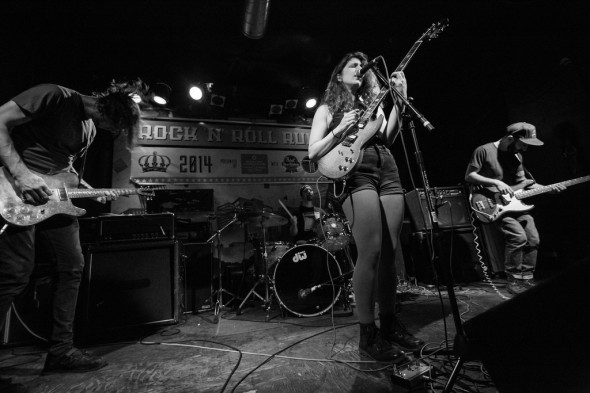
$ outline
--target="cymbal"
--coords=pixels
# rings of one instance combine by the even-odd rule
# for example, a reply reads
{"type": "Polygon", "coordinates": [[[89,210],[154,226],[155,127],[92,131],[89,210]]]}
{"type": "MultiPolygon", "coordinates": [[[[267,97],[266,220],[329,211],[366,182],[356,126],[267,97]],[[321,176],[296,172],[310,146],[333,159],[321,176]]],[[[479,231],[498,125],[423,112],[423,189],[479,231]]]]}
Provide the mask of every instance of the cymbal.
{"type": "Polygon", "coordinates": [[[277,214],[269,212],[263,212],[260,216],[250,220],[250,222],[256,223],[257,225],[261,225],[265,228],[269,227],[280,226],[287,224],[289,220],[286,218],[277,214]]]}

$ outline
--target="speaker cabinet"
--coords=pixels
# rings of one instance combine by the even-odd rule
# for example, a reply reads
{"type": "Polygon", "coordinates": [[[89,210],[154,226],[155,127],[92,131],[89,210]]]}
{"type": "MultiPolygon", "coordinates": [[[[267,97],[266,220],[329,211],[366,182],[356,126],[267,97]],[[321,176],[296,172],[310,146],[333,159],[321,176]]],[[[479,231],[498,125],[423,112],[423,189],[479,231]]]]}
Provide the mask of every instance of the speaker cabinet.
{"type": "Polygon", "coordinates": [[[213,274],[212,243],[183,243],[181,249],[181,259],[183,263],[182,281],[183,285],[182,297],[183,311],[194,313],[201,311],[209,310],[212,308],[213,274]]]}
{"type": "MultiPolygon", "coordinates": [[[[468,201],[462,187],[435,187],[430,190],[430,199],[437,215],[438,223],[440,229],[445,229],[467,227],[471,225],[469,213],[468,201]]],[[[425,195],[424,189],[420,188],[407,192],[405,195],[406,206],[412,223],[414,231],[420,231],[431,230],[432,226],[429,215],[428,206],[425,195]]]]}
{"type": "Polygon", "coordinates": [[[85,264],[83,280],[80,289],[76,325],[82,334],[92,336],[132,327],[173,324],[179,321],[179,250],[177,241],[155,241],[110,245],[89,245],[85,251],[85,264]]]}
{"type": "Polygon", "coordinates": [[[417,232],[409,234],[406,239],[402,239],[404,250],[404,256],[407,273],[409,277],[414,277],[420,282],[426,284],[435,284],[435,271],[439,279],[439,284],[443,285],[449,282],[449,267],[453,268],[451,280],[455,283],[467,283],[481,280],[484,276],[475,245],[474,235],[471,228],[463,228],[461,229],[449,229],[439,231],[438,238],[439,249],[437,254],[439,258],[433,265],[429,245],[433,244],[431,237],[431,232],[417,232]]]}
{"type": "Polygon", "coordinates": [[[588,373],[590,366],[590,359],[586,351],[590,346],[590,298],[587,291],[587,281],[590,276],[590,258],[586,258],[565,270],[560,274],[468,320],[464,325],[470,357],[481,360],[491,376],[498,390],[503,393],[553,392],[566,393],[589,392],[588,373]]]}

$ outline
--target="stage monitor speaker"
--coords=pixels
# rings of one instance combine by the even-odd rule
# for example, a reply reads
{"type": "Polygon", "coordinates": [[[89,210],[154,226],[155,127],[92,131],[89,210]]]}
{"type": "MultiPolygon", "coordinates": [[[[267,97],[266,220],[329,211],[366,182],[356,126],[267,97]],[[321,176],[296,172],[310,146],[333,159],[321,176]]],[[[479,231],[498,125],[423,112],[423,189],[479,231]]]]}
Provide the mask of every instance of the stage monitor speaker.
{"type": "MultiPolygon", "coordinates": [[[[444,229],[466,227],[471,226],[468,203],[463,187],[435,187],[430,189],[431,201],[437,214],[439,228],[444,229]]],[[[410,216],[414,231],[423,231],[432,229],[432,225],[430,221],[425,193],[423,188],[419,188],[408,192],[405,195],[407,210],[410,216]]]]}
{"type": "Polygon", "coordinates": [[[471,357],[481,360],[501,393],[556,393],[577,393],[590,391],[588,376],[590,368],[590,359],[586,351],[590,346],[590,300],[587,290],[587,282],[590,275],[590,258],[572,265],[556,276],[545,281],[505,302],[486,311],[465,322],[464,329],[471,357]]]}
{"type": "Polygon", "coordinates": [[[212,309],[213,275],[212,243],[182,243],[181,254],[184,269],[182,275],[183,286],[182,299],[183,311],[194,313],[212,309]]]}
{"type": "Polygon", "coordinates": [[[161,241],[108,245],[88,246],[85,251],[85,264],[83,280],[80,289],[76,325],[82,335],[93,336],[123,329],[144,326],[173,324],[179,321],[179,258],[178,241],[161,241]]]}

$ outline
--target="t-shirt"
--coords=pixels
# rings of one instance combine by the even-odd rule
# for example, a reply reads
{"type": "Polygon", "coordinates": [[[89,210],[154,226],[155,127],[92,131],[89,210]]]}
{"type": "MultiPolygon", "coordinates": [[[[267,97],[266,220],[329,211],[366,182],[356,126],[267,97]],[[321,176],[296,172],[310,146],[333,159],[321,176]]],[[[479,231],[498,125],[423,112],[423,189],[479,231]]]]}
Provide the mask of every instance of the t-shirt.
{"type": "Polygon", "coordinates": [[[500,150],[496,147],[494,143],[488,143],[476,148],[468,165],[466,174],[476,171],[479,174],[486,177],[500,180],[509,185],[516,185],[526,180],[526,173],[522,161],[522,155],[500,150]]]}
{"type": "Polygon", "coordinates": [[[61,86],[50,84],[43,84],[30,88],[12,99],[28,117],[33,120],[13,128],[10,135],[18,152],[29,169],[42,173],[53,173],[70,169],[75,159],[82,155],[94,138],[96,130],[94,123],[85,113],[81,95],[77,92],[61,86]]]}

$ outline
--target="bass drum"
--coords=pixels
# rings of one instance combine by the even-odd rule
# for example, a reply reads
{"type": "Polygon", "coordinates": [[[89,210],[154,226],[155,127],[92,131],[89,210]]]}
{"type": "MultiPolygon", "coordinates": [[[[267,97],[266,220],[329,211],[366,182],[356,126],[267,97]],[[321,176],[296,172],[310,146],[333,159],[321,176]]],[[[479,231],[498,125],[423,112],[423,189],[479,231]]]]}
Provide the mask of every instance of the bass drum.
{"type": "Polygon", "coordinates": [[[281,306],[288,311],[297,316],[302,317],[318,316],[329,310],[340,296],[341,287],[338,283],[341,279],[341,269],[333,255],[323,248],[316,245],[307,244],[293,247],[282,256],[273,267],[273,273],[274,291],[281,306]]]}

